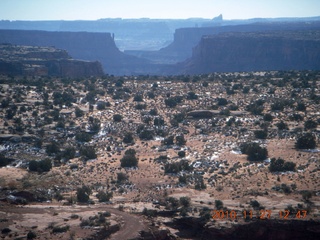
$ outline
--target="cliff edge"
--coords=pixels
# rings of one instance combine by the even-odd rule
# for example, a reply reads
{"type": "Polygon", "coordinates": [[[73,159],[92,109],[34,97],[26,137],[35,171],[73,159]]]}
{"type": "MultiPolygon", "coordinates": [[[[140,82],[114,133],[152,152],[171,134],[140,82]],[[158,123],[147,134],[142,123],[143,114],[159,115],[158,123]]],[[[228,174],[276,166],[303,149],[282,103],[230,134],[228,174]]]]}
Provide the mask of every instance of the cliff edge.
{"type": "Polygon", "coordinates": [[[30,30],[0,30],[0,43],[7,43],[19,45],[38,46],[53,46],[57,48],[65,50],[70,54],[72,58],[89,61],[99,61],[102,65],[104,71],[109,74],[120,75],[130,75],[136,72],[143,72],[149,61],[140,59],[136,57],[127,55],[121,52],[116,46],[113,38],[110,33],[75,32],[55,32],[30,30]]]}
{"type": "Polygon", "coordinates": [[[204,36],[199,43],[193,50],[193,54],[190,59],[181,64],[181,73],[192,74],[198,74],[216,72],[258,71],[283,70],[320,70],[320,31],[276,31],[274,32],[236,33],[225,33],[212,36],[204,36]]]}
{"type": "Polygon", "coordinates": [[[93,62],[77,60],[72,59],[66,51],[54,48],[55,47],[44,47],[26,46],[6,44],[2,44],[0,47],[0,74],[13,75],[21,75],[44,76],[74,77],[79,77],[100,76],[104,75],[100,62],[93,62]]]}

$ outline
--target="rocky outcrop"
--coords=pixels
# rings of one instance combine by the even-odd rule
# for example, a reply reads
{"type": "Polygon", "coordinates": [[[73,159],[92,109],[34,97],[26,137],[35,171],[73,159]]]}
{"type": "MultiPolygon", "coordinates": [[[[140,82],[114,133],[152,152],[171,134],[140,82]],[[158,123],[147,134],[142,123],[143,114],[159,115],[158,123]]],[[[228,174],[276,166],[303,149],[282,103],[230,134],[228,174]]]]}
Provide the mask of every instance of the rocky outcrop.
{"type": "Polygon", "coordinates": [[[320,29],[320,21],[308,21],[306,22],[262,22],[247,24],[240,25],[220,26],[213,27],[191,28],[181,28],[176,30],[174,34],[174,40],[171,44],[157,52],[147,52],[140,54],[141,57],[145,57],[150,60],[159,61],[159,60],[163,63],[169,62],[171,63],[175,63],[183,61],[192,56],[192,51],[194,47],[198,44],[203,36],[209,36],[215,35],[220,33],[233,32],[257,32],[278,31],[282,31],[311,30],[315,30],[320,29]]]}
{"type": "Polygon", "coordinates": [[[109,74],[122,75],[128,75],[136,73],[143,73],[148,67],[148,61],[137,58],[136,57],[127,55],[119,51],[110,33],[100,33],[78,32],[59,32],[37,31],[13,30],[0,30],[0,43],[7,43],[19,45],[38,46],[54,46],[57,48],[65,50],[70,54],[72,58],[89,61],[100,61],[105,72],[109,74]]]}
{"type": "Polygon", "coordinates": [[[278,32],[250,33],[227,33],[211,36],[207,36],[203,37],[198,45],[193,49],[193,55],[191,59],[182,64],[183,69],[181,73],[194,74],[217,72],[252,71],[277,70],[320,70],[320,31],[282,31],[278,32]]]}
{"type": "Polygon", "coordinates": [[[79,77],[100,76],[104,75],[100,62],[92,62],[76,60],[72,59],[65,50],[61,50],[51,47],[18,46],[16,45],[5,44],[0,46],[0,74],[21,75],[46,76],[73,77],[79,77]]]}

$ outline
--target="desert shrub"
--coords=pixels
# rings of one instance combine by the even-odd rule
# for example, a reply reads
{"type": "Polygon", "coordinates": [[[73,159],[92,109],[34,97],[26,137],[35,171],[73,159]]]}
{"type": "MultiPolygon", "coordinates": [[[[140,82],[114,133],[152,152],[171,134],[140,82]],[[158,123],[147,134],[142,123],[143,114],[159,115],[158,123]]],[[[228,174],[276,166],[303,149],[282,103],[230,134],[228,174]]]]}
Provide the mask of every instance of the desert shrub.
{"type": "Polygon", "coordinates": [[[168,136],[168,137],[164,139],[162,143],[163,143],[163,144],[168,146],[169,145],[173,145],[174,143],[174,136],[168,136]]]}
{"type": "Polygon", "coordinates": [[[1,232],[3,234],[7,234],[11,232],[12,230],[10,228],[6,227],[2,229],[1,232]]]}
{"type": "Polygon", "coordinates": [[[100,131],[100,126],[101,124],[100,119],[91,117],[89,117],[88,126],[89,124],[88,128],[91,132],[96,133],[100,131]]]}
{"type": "Polygon", "coordinates": [[[287,194],[291,193],[292,192],[290,187],[287,185],[283,183],[282,185],[281,183],[281,188],[284,193],[287,194]]]}
{"type": "Polygon", "coordinates": [[[150,110],[149,113],[150,115],[154,116],[158,115],[158,112],[156,108],[154,108],[150,110]]]}
{"type": "Polygon", "coordinates": [[[41,148],[43,143],[41,139],[36,139],[33,145],[35,148],[39,148],[40,149],[41,148]]]}
{"type": "Polygon", "coordinates": [[[236,105],[234,104],[230,104],[232,105],[229,105],[228,109],[231,111],[236,111],[240,108],[236,105]]]}
{"type": "Polygon", "coordinates": [[[120,172],[118,173],[117,174],[117,181],[118,183],[122,183],[128,180],[128,178],[129,178],[127,174],[120,172]]]}
{"type": "Polygon", "coordinates": [[[157,126],[163,126],[165,123],[164,119],[159,117],[156,117],[154,120],[154,125],[157,126]]]}
{"type": "Polygon", "coordinates": [[[89,187],[85,186],[80,187],[82,188],[77,188],[77,192],[76,197],[77,195],[77,201],[83,203],[85,203],[89,201],[89,196],[91,195],[92,191],[89,187]]]}
{"type": "Polygon", "coordinates": [[[272,157],[271,162],[269,168],[270,172],[277,172],[277,171],[281,172],[288,171],[295,171],[295,168],[296,164],[292,162],[287,162],[280,158],[277,159],[273,158],[272,157]]]}
{"type": "Polygon", "coordinates": [[[179,151],[178,154],[179,157],[182,158],[186,156],[186,155],[185,151],[179,151]]]}
{"type": "Polygon", "coordinates": [[[139,138],[142,140],[152,140],[154,136],[154,131],[149,129],[143,129],[139,134],[139,138]]]}
{"type": "Polygon", "coordinates": [[[58,191],[54,194],[53,198],[57,200],[58,201],[60,201],[64,199],[62,194],[60,194],[62,193],[58,191]]]}
{"type": "Polygon", "coordinates": [[[291,107],[293,103],[292,102],[291,100],[285,99],[276,99],[273,103],[272,105],[271,103],[271,110],[274,111],[283,111],[285,107],[291,107]]]}
{"type": "Polygon", "coordinates": [[[249,104],[249,105],[246,106],[246,111],[248,111],[255,115],[261,115],[264,109],[263,103],[262,105],[258,100],[254,102],[249,104]]]}
{"type": "Polygon", "coordinates": [[[181,175],[179,177],[179,183],[184,184],[186,184],[188,179],[187,175],[185,174],[181,175]]]}
{"type": "Polygon", "coordinates": [[[52,96],[53,97],[53,101],[54,105],[65,105],[70,107],[75,100],[71,91],[67,91],[61,92],[63,93],[56,91],[58,92],[54,92],[52,96]]]}
{"type": "Polygon", "coordinates": [[[56,125],[56,128],[60,129],[64,129],[65,128],[65,124],[64,121],[60,120],[59,120],[56,125]]]}
{"type": "Polygon", "coordinates": [[[304,127],[307,131],[309,129],[313,129],[317,128],[318,124],[316,121],[312,120],[308,119],[310,120],[308,120],[304,123],[304,127]]]}
{"type": "Polygon", "coordinates": [[[0,167],[3,167],[8,165],[11,161],[11,160],[7,158],[2,154],[0,154],[0,167]]]}
{"type": "Polygon", "coordinates": [[[76,107],[75,110],[75,116],[78,118],[82,117],[84,115],[84,111],[83,111],[78,107],[76,107]]]}
{"type": "Polygon", "coordinates": [[[92,137],[92,135],[88,133],[84,132],[78,132],[80,133],[76,133],[75,139],[80,142],[87,142],[91,141],[92,137]]]}
{"type": "Polygon", "coordinates": [[[123,142],[128,144],[133,143],[134,143],[134,141],[133,134],[130,132],[126,132],[123,139],[123,142]]]}
{"type": "Polygon", "coordinates": [[[189,100],[193,100],[198,99],[198,95],[196,93],[192,92],[188,92],[187,97],[185,97],[189,100]]]}
{"type": "Polygon", "coordinates": [[[185,208],[186,208],[190,207],[191,203],[191,199],[188,197],[180,197],[179,202],[180,202],[180,206],[181,205],[185,208]]]}
{"type": "Polygon", "coordinates": [[[181,123],[185,118],[185,114],[183,113],[178,113],[173,115],[173,119],[177,121],[179,123],[181,123]]]}
{"type": "Polygon", "coordinates": [[[175,174],[181,171],[190,171],[194,168],[191,166],[189,166],[188,161],[184,160],[180,160],[180,162],[167,163],[165,166],[165,173],[171,173],[175,174]]]}
{"type": "Polygon", "coordinates": [[[80,150],[80,153],[84,160],[86,161],[88,160],[97,158],[97,155],[94,147],[92,146],[82,146],[80,150]]]}
{"type": "Polygon", "coordinates": [[[156,216],[157,211],[156,210],[144,208],[142,212],[142,214],[148,217],[152,217],[156,216]]]}
{"type": "Polygon", "coordinates": [[[204,224],[210,220],[211,218],[212,220],[212,211],[207,207],[203,207],[200,211],[199,215],[200,217],[200,221],[204,224]]]}
{"type": "Polygon", "coordinates": [[[107,202],[113,197],[113,193],[112,192],[108,192],[100,191],[96,194],[96,196],[99,202],[107,202]]]}
{"type": "Polygon", "coordinates": [[[106,108],[106,103],[102,101],[98,101],[100,102],[97,102],[97,110],[105,110],[106,108]]]}
{"type": "Polygon", "coordinates": [[[67,232],[70,228],[70,226],[66,225],[64,226],[54,226],[52,230],[52,233],[60,233],[67,232]]]}
{"type": "Polygon", "coordinates": [[[143,100],[143,96],[139,94],[137,94],[136,96],[135,94],[133,101],[140,102],[144,101],[143,100]]]}
{"type": "Polygon", "coordinates": [[[27,239],[33,239],[37,237],[36,233],[32,231],[29,231],[27,235],[27,239]]]}
{"type": "Polygon", "coordinates": [[[29,171],[37,171],[38,169],[38,161],[34,160],[31,160],[29,163],[29,171]]]}
{"type": "Polygon", "coordinates": [[[147,105],[145,104],[138,103],[140,104],[135,105],[135,109],[139,110],[143,110],[147,108],[147,105]]]}
{"type": "Polygon", "coordinates": [[[215,207],[218,209],[222,209],[223,207],[223,202],[220,200],[215,200],[215,207]]]}
{"type": "Polygon", "coordinates": [[[250,204],[254,209],[259,209],[261,207],[260,203],[256,200],[252,200],[251,199],[250,204]]]}
{"type": "Polygon", "coordinates": [[[177,135],[176,138],[176,144],[180,146],[187,144],[186,143],[186,141],[183,134],[179,135],[177,135]]]}
{"type": "Polygon", "coordinates": [[[209,83],[207,82],[203,82],[202,85],[204,87],[208,87],[209,85],[209,83]]]}
{"type": "Polygon", "coordinates": [[[40,173],[42,172],[46,172],[50,171],[52,167],[52,163],[50,159],[46,159],[38,161],[34,160],[31,160],[29,163],[29,171],[36,171],[40,173]]]}
{"type": "Polygon", "coordinates": [[[46,146],[46,153],[50,156],[54,154],[56,154],[60,152],[60,147],[58,143],[53,141],[51,143],[46,146]]]}
{"type": "Polygon", "coordinates": [[[303,121],[304,117],[300,114],[297,113],[293,113],[293,114],[289,116],[289,119],[292,121],[303,121]]]}
{"type": "Polygon", "coordinates": [[[313,195],[311,191],[307,190],[306,191],[302,191],[302,197],[305,202],[309,202],[311,197],[313,196],[311,195],[313,195]]]}
{"type": "Polygon", "coordinates": [[[315,136],[311,133],[305,133],[304,135],[300,136],[297,140],[295,144],[296,149],[314,149],[316,146],[316,140],[315,136]]]}
{"type": "Polygon", "coordinates": [[[74,147],[68,147],[63,151],[62,156],[62,157],[68,160],[71,159],[73,159],[75,156],[76,151],[74,147]]]}
{"type": "Polygon", "coordinates": [[[263,118],[265,122],[266,121],[271,122],[273,120],[273,116],[269,113],[268,113],[266,114],[265,114],[263,118]]]}
{"type": "Polygon", "coordinates": [[[173,197],[170,197],[166,198],[166,207],[169,209],[173,210],[177,210],[180,205],[180,203],[178,199],[173,197]]]}
{"type": "Polygon", "coordinates": [[[199,175],[196,175],[195,178],[195,189],[197,190],[201,190],[206,189],[206,184],[204,183],[203,176],[199,175]]]}
{"type": "Polygon", "coordinates": [[[288,126],[284,121],[281,121],[275,125],[278,127],[278,130],[288,130],[288,126]]]}
{"type": "Polygon", "coordinates": [[[306,110],[306,106],[303,102],[299,102],[297,105],[296,110],[299,111],[305,111],[306,110]]]}
{"type": "Polygon", "coordinates": [[[119,114],[115,114],[114,116],[113,114],[113,121],[116,122],[121,122],[123,117],[121,117],[123,116],[119,114]]]}
{"type": "Polygon", "coordinates": [[[228,104],[228,103],[227,99],[223,98],[217,98],[217,102],[218,106],[224,106],[228,104]]]}
{"type": "Polygon", "coordinates": [[[91,221],[90,223],[89,219],[82,219],[80,225],[80,227],[86,227],[91,225],[91,221]]]}
{"type": "Polygon", "coordinates": [[[249,161],[261,161],[266,159],[268,155],[268,152],[266,148],[264,148],[260,147],[258,143],[250,142],[252,143],[243,143],[240,147],[241,152],[244,154],[248,155],[248,157],[247,157],[249,161]]]}
{"type": "Polygon", "coordinates": [[[73,214],[69,217],[72,219],[79,219],[79,215],[75,214],[73,214]]]}
{"type": "Polygon", "coordinates": [[[254,134],[256,138],[261,139],[266,139],[268,135],[268,131],[266,130],[257,130],[253,132],[255,133],[254,134]]]}
{"type": "Polygon", "coordinates": [[[126,151],[124,155],[121,159],[120,161],[121,163],[121,167],[136,167],[138,164],[138,160],[136,156],[135,155],[136,153],[134,149],[130,149],[126,151]]]}
{"type": "Polygon", "coordinates": [[[168,107],[172,108],[176,107],[178,103],[174,97],[170,97],[170,98],[165,99],[165,105],[168,107]]]}

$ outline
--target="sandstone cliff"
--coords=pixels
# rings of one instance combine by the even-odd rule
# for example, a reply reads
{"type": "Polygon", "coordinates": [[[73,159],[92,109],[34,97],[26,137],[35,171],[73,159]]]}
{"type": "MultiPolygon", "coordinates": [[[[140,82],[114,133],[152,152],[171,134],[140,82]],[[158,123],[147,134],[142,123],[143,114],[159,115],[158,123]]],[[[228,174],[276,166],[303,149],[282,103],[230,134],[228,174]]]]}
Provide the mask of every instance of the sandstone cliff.
{"type": "Polygon", "coordinates": [[[53,46],[65,50],[70,54],[72,58],[90,61],[100,61],[105,72],[109,74],[124,75],[128,75],[137,72],[143,72],[143,71],[148,63],[146,60],[142,60],[132,56],[127,55],[119,51],[110,33],[100,33],[78,32],[58,32],[36,31],[14,30],[0,30],[0,43],[7,43],[20,45],[39,46],[53,46]]]}
{"type": "Polygon", "coordinates": [[[182,69],[181,73],[194,74],[217,72],[244,71],[282,70],[320,70],[320,31],[277,31],[275,32],[253,33],[227,33],[211,36],[207,36],[203,37],[198,45],[194,48],[192,58],[180,65],[182,69]]]}
{"type": "Polygon", "coordinates": [[[220,33],[231,32],[256,32],[279,31],[283,31],[314,30],[320,30],[320,21],[314,21],[310,22],[278,22],[256,23],[240,25],[222,26],[211,27],[195,28],[185,28],[177,29],[174,34],[174,41],[168,46],[164,48],[157,52],[147,53],[140,55],[151,60],[158,59],[162,59],[164,63],[169,61],[168,59],[173,63],[181,62],[192,56],[192,50],[200,41],[203,36],[211,35],[215,35],[220,33]]]}
{"type": "Polygon", "coordinates": [[[104,74],[100,62],[92,62],[76,60],[72,59],[65,50],[61,50],[51,47],[18,46],[16,45],[5,44],[0,46],[0,74],[21,75],[55,76],[66,77],[79,77],[100,76],[104,74]]]}

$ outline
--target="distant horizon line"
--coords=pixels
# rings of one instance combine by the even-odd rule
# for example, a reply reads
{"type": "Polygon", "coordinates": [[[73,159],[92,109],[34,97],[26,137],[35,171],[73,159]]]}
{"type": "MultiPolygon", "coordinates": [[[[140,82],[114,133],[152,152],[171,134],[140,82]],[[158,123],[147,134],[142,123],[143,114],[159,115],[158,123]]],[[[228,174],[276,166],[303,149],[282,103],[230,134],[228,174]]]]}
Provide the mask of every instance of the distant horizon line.
{"type": "Polygon", "coordinates": [[[316,16],[298,17],[258,17],[238,19],[225,19],[223,18],[223,14],[221,14],[217,16],[212,18],[197,17],[181,18],[153,18],[147,17],[133,18],[129,18],[115,17],[109,18],[89,19],[67,19],[69,20],[63,19],[52,19],[48,20],[42,19],[35,19],[31,20],[23,19],[17,19],[13,20],[7,19],[1,19],[0,21],[7,21],[11,22],[20,21],[30,21],[28,22],[35,21],[93,21],[114,20],[159,20],[157,21],[164,20],[204,20],[215,21],[213,20],[220,21],[241,21],[259,19],[264,19],[268,20],[277,19],[303,19],[316,18],[320,18],[320,15],[316,16]],[[221,15],[222,19],[217,20],[221,15]]]}

